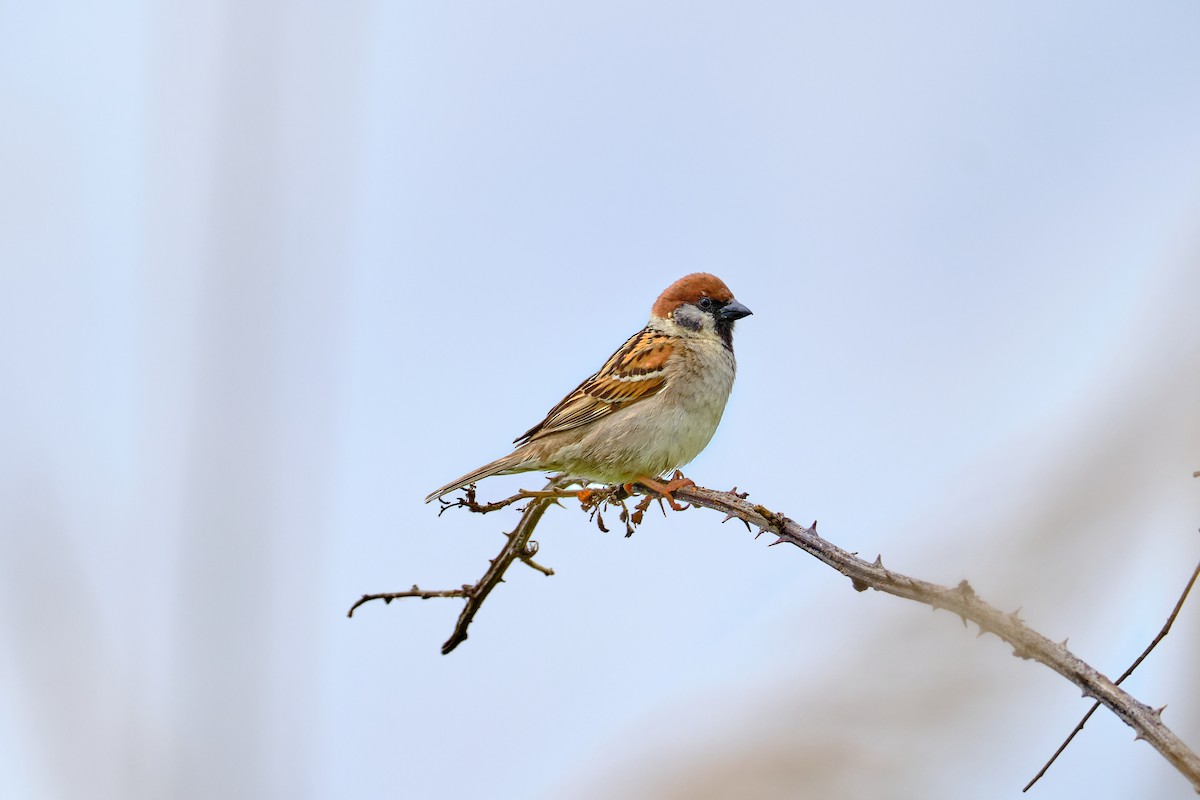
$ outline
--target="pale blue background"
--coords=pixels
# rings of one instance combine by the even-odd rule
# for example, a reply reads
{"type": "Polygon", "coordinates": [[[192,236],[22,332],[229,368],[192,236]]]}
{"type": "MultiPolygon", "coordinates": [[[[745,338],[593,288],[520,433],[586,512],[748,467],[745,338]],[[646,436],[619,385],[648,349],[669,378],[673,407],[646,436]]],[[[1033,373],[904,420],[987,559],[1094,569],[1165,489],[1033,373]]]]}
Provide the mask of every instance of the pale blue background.
{"type": "MultiPolygon", "coordinates": [[[[360,592],[473,582],[512,520],[447,514],[420,503],[428,490],[495,456],[642,324],[656,293],[686,271],[715,271],[756,314],[738,327],[739,378],[721,430],[687,472],[702,485],[743,488],[844,546],[929,580],[972,585],[1114,675],[1154,636],[1200,552],[1200,200],[1200,7],[1195,3],[104,3],[0,2],[0,796],[7,798],[459,797],[532,798],[1013,797],[1087,707],[1071,685],[944,614],[867,592],[797,551],[768,547],[708,511],[652,518],[631,540],[599,532],[577,513],[552,512],[537,535],[552,579],[519,567],[492,597],[459,651],[439,656],[460,604],[432,601],[344,611],[360,592]]],[[[1101,712],[1031,797],[1193,797],[1188,784],[1112,716],[1101,712]]],[[[1200,745],[1200,597],[1128,685],[1194,746],[1200,745]]],[[[489,498],[539,478],[484,483],[489,498]]]]}

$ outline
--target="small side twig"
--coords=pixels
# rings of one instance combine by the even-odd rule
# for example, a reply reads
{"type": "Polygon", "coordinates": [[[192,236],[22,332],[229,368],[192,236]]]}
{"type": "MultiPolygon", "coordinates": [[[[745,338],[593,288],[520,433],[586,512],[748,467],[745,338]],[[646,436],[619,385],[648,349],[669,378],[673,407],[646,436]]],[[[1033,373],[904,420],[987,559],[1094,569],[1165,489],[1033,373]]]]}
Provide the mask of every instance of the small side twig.
{"type": "Polygon", "coordinates": [[[476,490],[473,484],[464,489],[464,496],[450,500],[439,498],[441,506],[438,512],[439,517],[448,510],[461,507],[475,513],[487,514],[504,508],[526,499],[556,500],[560,498],[575,497],[578,492],[559,489],[560,481],[556,479],[550,482],[545,490],[537,491],[521,489],[516,494],[498,501],[487,503],[479,503],[476,499],[476,490]]]}
{"type": "Polygon", "coordinates": [[[532,560],[539,550],[538,544],[531,537],[544,512],[562,497],[574,496],[575,492],[561,490],[562,480],[557,478],[550,481],[545,490],[538,492],[523,490],[505,500],[484,504],[476,503],[474,487],[468,487],[463,498],[445,503],[439,514],[449,508],[462,507],[474,512],[486,514],[526,499],[531,501],[524,509],[515,529],[506,535],[506,541],[499,554],[491,561],[488,569],[476,584],[465,585],[460,589],[433,591],[420,590],[416,585],[411,591],[364,595],[349,609],[348,616],[352,616],[355,609],[372,600],[383,600],[386,604],[395,599],[414,597],[425,599],[440,597],[463,598],[467,601],[457,621],[451,636],[442,646],[441,653],[448,654],[468,638],[467,630],[484,602],[493,589],[504,580],[504,575],[511,565],[519,560],[545,575],[551,576],[555,571],[532,560]]]}
{"type": "Polygon", "coordinates": [[[386,604],[390,604],[393,600],[405,598],[417,598],[424,599],[469,597],[474,587],[470,585],[464,585],[461,589],[439,590],[421,590],[415,583],[411,590],[406,591],[370,594],[365,594],[351,606],[347,614],[348,617],[353,617],[354,611],[364,603],[376,600],[382,600],[386,604]]]}
{"type": "MultiPolygon", "coordinates": [[[[1155,647],[1166,637],[1200,574],[1200,563],[1198,563],[1163,627],[1146,648],[1113,684],[1119,685],[1130,676],[1155,647]]],[[[1097,700],[1039,771],[1021,791],[1026,792],[1043,776],[1076,736],[1084,727],[1091,717],[1102,704],[1097,700]]]]}

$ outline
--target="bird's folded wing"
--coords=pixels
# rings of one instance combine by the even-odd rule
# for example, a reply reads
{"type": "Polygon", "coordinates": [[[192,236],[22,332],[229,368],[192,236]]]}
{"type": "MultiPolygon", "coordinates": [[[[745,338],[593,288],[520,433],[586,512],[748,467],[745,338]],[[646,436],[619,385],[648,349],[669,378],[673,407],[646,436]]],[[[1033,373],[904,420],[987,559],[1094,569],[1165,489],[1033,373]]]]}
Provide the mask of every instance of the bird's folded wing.
{"type": "Polygon", "coordinates": [[[673,348],[671,337],[661,332],[646,328],[633,336],[611,356],[601,369],[586,380],[551,410],[543,421],[516,439],[514,443],[521,444],[555,433],[587,425],[616,411],[657,394],[665,384],[665,366],[673,348]]]}

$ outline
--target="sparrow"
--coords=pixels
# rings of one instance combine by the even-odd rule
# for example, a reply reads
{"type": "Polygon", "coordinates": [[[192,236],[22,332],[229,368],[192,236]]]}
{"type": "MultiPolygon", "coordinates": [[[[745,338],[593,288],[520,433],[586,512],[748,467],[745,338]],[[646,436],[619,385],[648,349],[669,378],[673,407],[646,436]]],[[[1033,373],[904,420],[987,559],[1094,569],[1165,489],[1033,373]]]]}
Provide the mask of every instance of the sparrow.
{"type": "Polygon", "coordinates": [[[595,372],[548,412],[546,418],[513,441],[517,449],[437,489],[425,498],[426,503],[487,477],[531,471],[556,472],[588,483],[621,484],[629,491],[636,482],[661,494],[677,510],[681,508],[669,493],[694,484],[677,471],[702,451],[718,427],[737,372],[732,342],[734,322],[751,314],[719,278],[703,272],[687,275],[666,288],[653,304],[647,325],[629,339],[595,372]],[[669,484],[658,480],[669,470],[676,470],[669,484]]]}

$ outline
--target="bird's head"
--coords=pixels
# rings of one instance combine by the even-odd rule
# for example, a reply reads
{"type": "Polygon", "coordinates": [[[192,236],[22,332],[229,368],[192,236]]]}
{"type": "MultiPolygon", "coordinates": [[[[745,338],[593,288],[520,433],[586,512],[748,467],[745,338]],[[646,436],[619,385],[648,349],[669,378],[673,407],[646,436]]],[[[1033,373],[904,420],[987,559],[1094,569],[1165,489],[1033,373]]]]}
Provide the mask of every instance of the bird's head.
{"type": "Polygon", "coordinates": [[[694,333],[711,333],[721,338],[727,346],[731,346],[733,325],[735,321],[752,313],[747,307],[738,302],[725,284],[716,276],[706,273],[693,273],[682,278],[669,286],[658,298],[651,310],[652,318],[671,320],[681,327],[694,333]]]}

